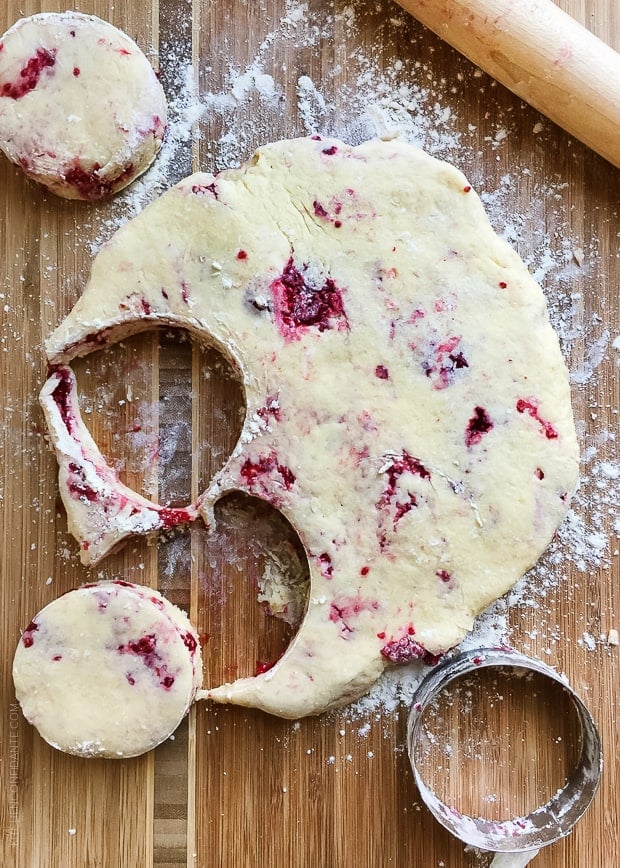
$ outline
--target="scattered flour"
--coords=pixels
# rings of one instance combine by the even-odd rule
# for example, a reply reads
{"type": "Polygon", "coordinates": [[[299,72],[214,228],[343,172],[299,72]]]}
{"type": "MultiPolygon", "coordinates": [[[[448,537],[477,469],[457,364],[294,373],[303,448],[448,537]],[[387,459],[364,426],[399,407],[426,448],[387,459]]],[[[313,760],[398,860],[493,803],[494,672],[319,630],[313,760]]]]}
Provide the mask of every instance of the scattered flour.
{"type": "Polygon", "coordinates": [[[604,360],[605,356],[605,352],[609,343],[610,334],[608,330],[604,329],[600,336],[591,343],[586,350],[585,357],[581,365],[571,371],[571,383],[578,385],[584,385],[590,381],[596,370],[604,360]]]}

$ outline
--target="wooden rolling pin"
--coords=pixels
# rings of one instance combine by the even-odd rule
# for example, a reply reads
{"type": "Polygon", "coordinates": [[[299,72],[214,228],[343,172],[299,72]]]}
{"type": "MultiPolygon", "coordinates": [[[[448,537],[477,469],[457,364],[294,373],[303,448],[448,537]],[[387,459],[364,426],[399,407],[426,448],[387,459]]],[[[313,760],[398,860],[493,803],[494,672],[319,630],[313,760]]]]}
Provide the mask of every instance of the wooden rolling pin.
{"type": "Polygon", "coordinates": [[[614,165],[620,168],[620,55],[563,11],[550,0],[398,0],[404,8],[448,43],[520,97],[614,165]]]}

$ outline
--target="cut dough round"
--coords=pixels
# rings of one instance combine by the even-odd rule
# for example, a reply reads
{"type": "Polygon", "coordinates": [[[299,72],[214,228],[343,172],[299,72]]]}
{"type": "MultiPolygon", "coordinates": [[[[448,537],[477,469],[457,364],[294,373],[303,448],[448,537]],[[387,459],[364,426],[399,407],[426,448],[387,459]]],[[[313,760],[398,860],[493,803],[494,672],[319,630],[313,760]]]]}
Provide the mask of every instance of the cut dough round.
{"type": "Polygon", "coordinates": [[[23,632],[14,657],[13,674],[17,698],[27,719],[51,745],[66,752],[87,757],[95,756],[116,758],[136,756],[153,748],[171,735],[187,712],[201,683],[202,671],[200,646],[196,632],[183,612],[167,601],[156,591],[120,580],[84,585],[54,600],[37,614],[23,632]]]}
{"type": "Polygon", "coordinates": [[[357,148],[315,137],[266,145],[240,170],[195,175],[183,180],[116,233],[96,257],[83,297],[47,341],[48,360],[56,367],[40,395],[60,467],[60,490],[85,563],[95,561],[141,526],[145,533],[184,517],[156,514],[156,507],[128,497],[82,424],[68,361],[130,333],[159,325],[177,325],[217,345],[241,371],[248,408],[237,449],[187,516],[197,508],[211,527],[215,501],[230,490],[241,490],[272,503],[296,529],[308,557],[311,584],[305,620],[284,656],[268,672],[205,692],[211,699],[256,706],[287,718],[317,713],[363,694],[387,666],[442,653],[462,640],[478,613],[506,591],[539,558],[564,515],[577,478],[578,456],[567,372],[541,290],[515,252],[493,232],[480,201],[461,172],[400,141],[369,141],[357,148]]]}
{"type": "Polygon", "coordinates": [[[164,93],[150,64],[138,46],[124,33],[101,19],[76,12],[43,13],[20,20],[0,38],[0,147],[10,160],[22,168],[27,175],[58,195],[70,199],[97,200],[110,196],[130,183],[150,166],[161,145],[166,127],[167,109],[164,93]]]}

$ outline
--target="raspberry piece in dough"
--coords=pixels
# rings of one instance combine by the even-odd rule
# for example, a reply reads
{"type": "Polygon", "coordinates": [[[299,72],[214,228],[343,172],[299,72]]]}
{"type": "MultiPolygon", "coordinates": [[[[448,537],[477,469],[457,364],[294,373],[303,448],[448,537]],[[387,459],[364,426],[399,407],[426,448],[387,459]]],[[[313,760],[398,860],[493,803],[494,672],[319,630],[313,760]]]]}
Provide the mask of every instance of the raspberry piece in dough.
{"type": "Polygon", "coordinates": [[[16,694],[26,718],[52,746],[77,756],[121,758],[140,755],[161,743],[174,732],[191,705],[202,678],[201,652],[197,634],[184,613],[166,600],[156,591],[120,580],[84,585],[54,600],[37,614],[23,632],[14,657],[13,672],[16,694]]]}
{"type": "Polygon", "coordinates": [[[125,187],[148,168],[160,148],[166,127],[167,111],[165,95],[149,62],[138,46],[125,34],[105,21],[75,12],[44,13],[21,19],[0,38],[0,149],[30,177],[58,195],[66,198],[92,201],[106,198],[125,187]]]}

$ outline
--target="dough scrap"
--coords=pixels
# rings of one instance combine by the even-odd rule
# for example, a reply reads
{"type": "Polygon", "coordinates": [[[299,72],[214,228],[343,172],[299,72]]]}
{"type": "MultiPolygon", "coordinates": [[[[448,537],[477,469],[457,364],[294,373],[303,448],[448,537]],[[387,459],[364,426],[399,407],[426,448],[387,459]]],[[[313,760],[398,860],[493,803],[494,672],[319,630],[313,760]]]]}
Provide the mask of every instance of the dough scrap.
{"type": "Polygon", "coordinates": [[[59,196],[90,201],[106,198],[124,188],[148,168],[160,148],[166,128],[167,108],[164,92],[149,62],[136,43],[121,31],[101,19],[75,12],[37,14],[20,20],[0,38],[0,149],[30,177],[59,196]]]}
{"type": "Polygon", "coordinates": [[[84,585],[56,599],[39,612],[23,632],[14,657],[13,674],[17,698],[27,719],[52,746],[78,756],[119,758],[137,756],[155,747],[173,733],[189,709],[202,678],[201,650],[197,634],[184,613],[165,599],[157,591],[119,580],[84,585]]]}
{"type": "Polygon", "coordinates": [[[235,364],[245,386],[246,420],[234,452],[195,505],[209,527],[214,525],[213,504],[228,491],[242,490],[279,508],[298,533],[310,563],[310,591],[304,620],[284,656],[268,672],[198,693],[199,697],[251,706],[291,719],[342,705],[367,691],[387,666],[441,654],[461,641],[479,612],[507,591],[543,552],[564,515],[578,476],[578,453],[567,372],[541,290],[515,252],[493,232],[479,198],[456,169],[401,141],[369,141],[357,147],[317,136],[266,145],[238,170],[195,174],[180,182],[115,234],[94,260],[89,283],[72,311],[45,344],[53,372],[41,395],[61,471],[61,493],[85,563],[98,558],[136,530],[119,518],[119,493],[97,504],[95,479],[111,485],[100,451],[84,439],[68,362],[109,342],[156,325],[178,326],[217,346],[235,364]]]}

